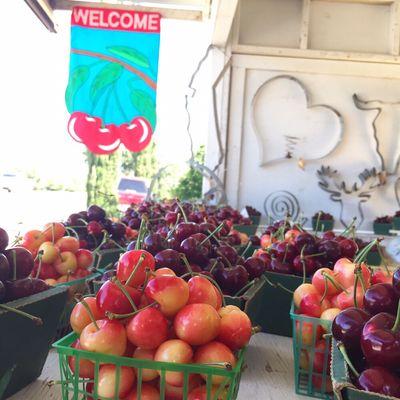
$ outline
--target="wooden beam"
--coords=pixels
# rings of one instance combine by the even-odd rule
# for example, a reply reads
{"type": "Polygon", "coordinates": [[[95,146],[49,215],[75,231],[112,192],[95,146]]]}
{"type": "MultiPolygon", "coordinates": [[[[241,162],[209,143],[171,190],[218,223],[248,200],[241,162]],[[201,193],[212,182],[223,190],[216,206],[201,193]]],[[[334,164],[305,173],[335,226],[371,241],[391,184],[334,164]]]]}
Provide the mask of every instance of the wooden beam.
{"type": "Polygon", "coordinates": [[[308,47],[309,34],[309,30],[310,12],[311,0],[303,0],[302,11],[302,16],[300,32],[300,49],[307,49],[308,47]]]}
{"type": "Polygon", "coordinates": [[[304,50],[300,49],[286,48],[271,47],[247,45],[234,45],[231,53],[238,54],[272,56],[302,58],[315,59],[336,60],[355,61],[383,63],[400,64],[400,56],[380,54],[349,52],[336,51],[316,50],[310,49],[304,50]]]}
{"type": "Polygon", "coordinates": [[[400,49],[400,0],[396,0],[391,6],[390,25],[390,53],[393,55],[399,55],[400,49]]]}
{"type": "Polygon", "coordinates": [[[31,9],[48,30],[52,32],[56,32],[56,25],[53,18],[53,9],[48,0],[25,0],[26,3],[31,9]]]}
{"type": "Polygon", "coordinates": [[[218,0],[214,3],[216,8],[214,22],[214,30],[212,40],[212,44],[219,47],[225,48],[230,34],[233,22],[236,12],[238,6],[239,0],[218,0]]]}
{"type": "MultiPolygon", "coordinates": [[[[155,3],[154,1],[143,2],[143,4],[137,1],[131,3],[131,5],[125,4],[126,5],[107,3],[99,1],[59,0],[50,0],[54,10],[70,10],[75,6],[108,8],[121,9],[131,9],[133,8],[138,11],[153,12],[159,12],[163,18],[202,21],[203,17],[203,7],[197,7],[195,4],[192,8],[187,0],[185,3],[187,7],[183,7],[183,1],[181,8],[179,5],[174,7],[175,0],[166,2],[159,2],[155,3]],[[147,4],[152,4],[151,6],[147,4]]],[[[204,6],[204,0],[203,0],[202,5],[204,6]]],[[[201,0],[194,0],[199,1],[201,0]]]]}

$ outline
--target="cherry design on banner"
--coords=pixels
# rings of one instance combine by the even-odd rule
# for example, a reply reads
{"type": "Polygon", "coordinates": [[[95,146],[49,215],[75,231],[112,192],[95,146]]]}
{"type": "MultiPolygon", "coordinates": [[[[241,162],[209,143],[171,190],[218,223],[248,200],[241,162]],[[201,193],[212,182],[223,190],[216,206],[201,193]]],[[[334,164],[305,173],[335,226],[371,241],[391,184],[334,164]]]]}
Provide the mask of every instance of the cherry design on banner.
{"type": "Polygon", "coordinates": [[[67,108],[71,115],[68,124],[68,133],[76,141],[85,145],[89,151],[97,155],[105,155],[115,152],[122,144],[129,152],[139,152],[145,149],[151,141],[156,124],[156,97],[160,31],[160,15],[156,13],[143,13],[130,10],[115,10],[87,7],[74,7],[71,18],[71,51],[69,80],[65,95],[67,108]],[[95,21],[102,20],[101,26],[95,21]],[[128,27],[126,21],[132,22],[128,27]]]}
{"type": "Polygon", "coordinates": [[[120,127],[113,124],[103,126],[101,118],[93,117],[81,112],[74,112],[71,116],[68,125],[68,131],[70,135],[75,141],[85,144],[90,151],[95,154],[102,155],[113,153],[122,143],[130,152],[139,152],[145,149],[150,142],[152,137],[152,129],[150,123],[143,117],[137,117],[132,120],[130,124],[122,124],[120,127]]]}

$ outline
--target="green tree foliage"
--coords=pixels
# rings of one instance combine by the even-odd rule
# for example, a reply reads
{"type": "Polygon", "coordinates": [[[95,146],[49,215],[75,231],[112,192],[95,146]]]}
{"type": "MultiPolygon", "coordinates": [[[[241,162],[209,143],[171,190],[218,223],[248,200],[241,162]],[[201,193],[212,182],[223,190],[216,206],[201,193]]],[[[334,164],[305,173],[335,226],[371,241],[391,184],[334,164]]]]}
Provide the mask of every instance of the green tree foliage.
{"type": "Polygon", "coordinates": [[[110,155],[97,156],[87,150],[86,154],[88,166],[88,172],[86,188],[87,190],[87,205],[96,204],[104,208],[110,215],[115,215],[117,211],[117,205],[118,203],[116,190],[120,164],[120,155],[118,151],[110,155]]]}
{"type": "Polygon", "coordinates": [[[123,151],[122,154],[121,170],[124,175],[131,175],[151,179],[156,172],[157,172],[159,167],[156,154],[156,146],[153,141],[143,152],[139,153],[132,153],[128,151],[123,151]]]}
{"type": "MultiPolygon", "coordinates": [[[[190,167],[186,174],[181,177],[177,186],[174,188],[173,193],[174,196],[182,200],[193,200],[198,199],[202,197],[202,184],[203,178],[202,174],[198,171],[191,167],[190,167]]],[[[195,156],[196,161],[200,163],[204,163],[205,155],[205,149],[203,145],[202,145],[197,152],[195,156]]]]}

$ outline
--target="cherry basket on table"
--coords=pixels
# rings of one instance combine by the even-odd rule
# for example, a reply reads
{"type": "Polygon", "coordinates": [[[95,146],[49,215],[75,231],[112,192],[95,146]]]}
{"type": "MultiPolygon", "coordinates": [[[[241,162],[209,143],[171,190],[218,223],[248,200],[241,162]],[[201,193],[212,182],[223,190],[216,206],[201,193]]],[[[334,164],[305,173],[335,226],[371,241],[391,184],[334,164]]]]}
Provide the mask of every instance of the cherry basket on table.
{"type": "Polygon", "coordinates": [[[331,337],[324,333],[330,333],[331,322],[317,318],[296,314],[293,303],[290,312],[293,326],[293,350],[294,360],[295,390],[297,394],[309,396],[324,399],[332,399],[332,384],[330,374],[330,368],[331,337]]]}
{"type": "MultiPolygon", "coordinates": [[[[160,394],[160,399],[164,399],[166,395],[166,372],[179,372],[183,374],[183,398],[187,399],[189,394],[190,376],[201,374],[207,393],[205,400],[233,400],[237,398],[243,365],[245,349],[240,350],[237,356],[237,364],[232,368],[227,368],[220,366],[213,366],[197,364],[186,364],[159,362],[129,357],[122,357],[85,351],[71,347],[78,337],[75,333],[71,333],[54,344],[59,356],[59,361],[61,381],[62,400],[84,399],[103,400],[103,397],[98,396],[97,390],[100,367],[105,364],[115,366],[116,370],[115,386],[115,394],[119,393],[120,376],[122,367],[134,368],[136,375],[135,385],[138,400],[142,398],[141,392],[144,387],[143,376],[143,370],[155,370],[159,372],[159,380],[155,385],[160,394]],[[94,363],[94,378],[79,378],[79,372],[80,364],[83,359],[94,363]],[[220,377],[220,384],[212,385],[212,377],[220,377]]],[[[113,399],[119,400],[117,394],[113,399]]]]}
{"type": "Polygon", "coordinates": [[[61,338],[71,331],[70,324],[70,316],[73,309],[76,303],[75,299],[75,295],[87,295],[93,293],[93,281],[101,275],[98,273],[94,273],[83,278],[57,284],[56,287],[68,287],[68,299],[62,312],[60,318],[57,329],[57,332],[54,340],[57,340],[61,338]]]}

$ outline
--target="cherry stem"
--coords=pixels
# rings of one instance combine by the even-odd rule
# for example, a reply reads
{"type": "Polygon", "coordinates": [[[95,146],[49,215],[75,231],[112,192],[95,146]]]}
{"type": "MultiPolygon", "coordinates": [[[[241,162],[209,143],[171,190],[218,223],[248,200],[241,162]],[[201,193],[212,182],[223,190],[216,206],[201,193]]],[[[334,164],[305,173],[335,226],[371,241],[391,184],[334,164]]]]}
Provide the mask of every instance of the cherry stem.
{"type": "Polygon", "coordinates": [[[98,246],[93,250],[93,253],[97,253],[100,249],[102,245],[106,242],[107,237],[107,233],[106,230],[103,234],[103,236],[102,240],[98,246]]]}
{"type": "Polygon", "coordinates": [[[330,280],[328,281],[332,283],[332,285],[338,290],[340,290],[348,294],[348,292],[346,288],[345,288],[338,282],[333,278],[330,276],[324,271],[320,274],[324,277],[324,279],[330,280]]]}
{"type": "Polygon", "coordinates": [[[387,276],[391,276],[388,266],[387,259],[384,255],[380,243],[378,243],[377,246],[378,253],[381,258],[382,261],[387,274],[387,276]]]}
{"type": "Polygon", "coordinates": [[[168,234],[166,238],[166,240],[170,239],[174,233],[178,224],[179,224],[180,219],[180,215],[178,212],[177,216],[176,221],[173,227],[168,234]]]}
{"type": "Polygon", "coordinates": [[[360,376],[359,374],[350,360],[349,356],[348,356],[347,352],[343,343],[339,343],[338,346],[338,348],[342,355],[345,361],[352,371],[354,375],[358,378],[360,376]]]}
{"type": "Polygon", "coordinates": [[[316,233],[314,234],[317,234],[319,229],[319,224],[322,213],[321,211],[320,211],[317,216],[317,218],[314,232],[316,233]]]}
{"type": "Polygon", "coordinates": [[[65,228],[67,232],[68,233],[72,232],[74,234],[72,235],[76,237],[75,238],[79,240],[79,236],[76,231],[73,228],[69,227],[65,227],[65,228]]]}
{"type": "Polygon", "coordinates": [[[222,222],[219,226],[214,229],[206,238],[201,241],[199,245],[203,245],[203,244],[217,233],[224,227],[224,223],[222,222]]]}
{"type": "Polygon", "coordinates": [[[4,304],[0,304],[0,308],[10,312],[12,312],[19,315],[30,319],[38,326],[42,326],[43,324],[43,322],[41,318],[34,316],[25,312],[8,306],[4,304]]]}
{"type": "Polygon", "coordinates": [[[363,292],[364,295],[366,291],[366,290],[364,278],[362,274],[362,272],[361,265],[357,265],[357,267],[355,269],[355,273],[361,283],[362,288],[363,292]]]}
{"type": "Polygon", "coordinates": [[[396,332],[398,330],[400,323],[400,300],[399,300],[397,312],[395,323],[392,329],[391,328],[392,332],[396,332]]]}
{"type": "Polygon", "coordinates": [[[92,312],[92,311],[82,295],[77,295],[76,294],[75,299],[78,303],[81,303],[87,312],[89,316],[97,331],[101,330],[100,329],[92,312]]]}
{"type": "Polygon", "coordinates": [[[228,362],[217,362],[215,363],[207,363],[201,364],[201,365],[213,367],[222,367],[226,369],[227,371],[231,371],[232,369],[232,364],[231,364],[228,362]]]}
{"type": "Polygon", "coordinates": [[[249,240],[246,246],[242,252],[241,252],[240,256],[243,257],[244,257],[244,256],[251,246],[252,244],[250,240],[249,240]]]}
{"type": "Polygon", "coordinates": [[[17,268],[16,255],[16,251],[14,251],[12,252],[13,264],[13,280],[15,281],[17,278],[17,268]]]}
{"type": "Polygon", "coordinates": [[[320,304],[322,304],[322,303],[325,299],[327,295],[328,289],[328,280],[325,275],[324,278],[324,292],[320,301],[320,304]]]}
{"type": "Polygon", "coordinates": [[[120,314],[112,313],[108,311],[107,310],[106,315],[110,320],[115,319],[122,319],[129,318],[134,316],[140,312],[144,310],[152,307],[158,304],[157,302],[154,302],[146,306],[131,313],[125,314],[120,314]]]}
{"type": "Polygon", "coordinates": [[[356,274],[354,286],[353,297],[354,306],[357,308],[358,308],[357,295],[357,288],[359,279],[359,275],[357,274],[356,274]]]}
{"type": "Polygon", "coordinates": [[[187,258],[185,254],[184,253],[180,253],[180,257],[181,259],[184,263],[189,274],[193,276],[193,271],[187,258]]]}
{"type": "Polygon", "coordinates": [[[129,293],[121,282],[117,279],[115,279],[114,282],[125,296],[129,302],[132,307],[133,311],[137,311],[137,308],[134,302],[129,293]]]}
{"type": "Polygon", "coordinates": [[[114,240],[110,240],[116,247],[124,251],[126,251],[126,249],[120,245],[114,240]]]}
{"type": "Polygon", "coordinates": [[[304,250],[306,246],[307,245],[303,245],[300,254],[300,259],[302,264],[303,274],[303,285],[306,281],[306,267],[304,259],[304,250]]]}
{"type": "Polygon", "coordinates": [[[138,269],[141,265],[143,262],[145,258],[145,253],[142,253],[139,258],[138,261],[135,266],[130,275],[125,283],[125,285],[129,286],[130,283],[134,277],[138,269]]]}
{"type": "Polygon", "coordinates": [[[218,263],[218,259],[217,261],[216,259],[210,270],[209,271],[211,274],[213,272],[216,267],[218,263]]]}
{"type": "Polygon", "coordinates": [[[145,279],[142,286],[142,290],[141,291],[143,296],[146,287],[149,280],[149,278],[152,274],[152,272],[150,268],[146,267],[145,272],[146,274],[145,279]]]}
{"type": "Polygon", "coordinates": [[[40,275],[42,267],[42,261],[43,251],[39,251],[37,256],[39,260],[39,262],[38,269],[36,275],[36,279],[38,279],[40,275]]]}
{"type": "Polygon", "coordinates": [[[262,327],[259,325],[252,327],[251,332],[252,336],[253,335],[257,333],[262,332],[262,327]]]}
{"type": "Polygon", "coordinates": [[[352,221],[351,222],[347,228],[346,226],[346,228],[341,234],[341,236],[345,236],[347,237],[350,231],[351,233],[354,229],[355,222],[357,218],[358,217],[353,217],[352,221]]]}
{"type": "Polygon", "coordinates": [[[304,256],[303,258],[310,258],[317,257],[322,255],[326,255],[326,252],[320,252],[322,253],[317,253],[304,256]]]}
{"type": "Polygon", "coordinates": [[[355,263],[358,264],[363,262],[366,258],[369,252],[372,248],[375,245],[379,244],[380,240],[381,239],[375,239],[369,243],[365,248],[361,250],[354,260],[355,263]]]}
{"type": "Polygon", "coordinates": [[[235,293],[233,297],[237,297],[241,295],[247,291],[247,289],[248,289],[253,286],[256,280],[255,278],[254,280],[253,280],[249,282],[244,286],[237,292],[235,293]]]}
{"type": "Polygon", "coordinates": [[[262,278],[271,286],[275,288],[280,288],[293,295],[294,291],[291,290],[287,288],[280,283],[274,284],[276,283],[271,282],[265,275],[262,275],[262,278]]]}
{"type": "Polygon", "coordinates": [[[188,223],[188,220],[185,212],[183,208],[180,203],[181,202],[177,202],[177,204],[181,212],[184,219],[184,222],[187,223],[188,223]]]}
{"type": "Polygon", "coordinates": [[[146,218],[142,217],[140,225],[137,240],[136,238],[135,250],[139,250],[141,246],[141,242],[143,234],[145,227],[145,219],[146,218]]]}

